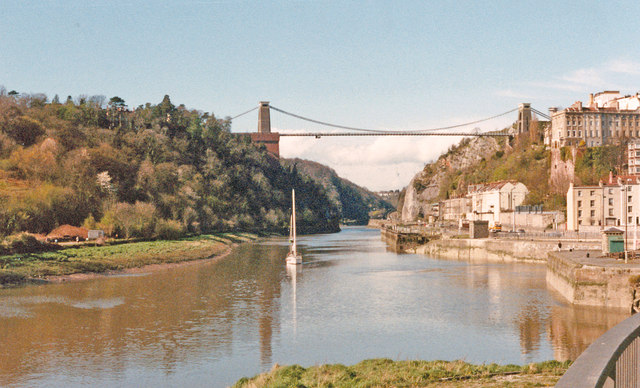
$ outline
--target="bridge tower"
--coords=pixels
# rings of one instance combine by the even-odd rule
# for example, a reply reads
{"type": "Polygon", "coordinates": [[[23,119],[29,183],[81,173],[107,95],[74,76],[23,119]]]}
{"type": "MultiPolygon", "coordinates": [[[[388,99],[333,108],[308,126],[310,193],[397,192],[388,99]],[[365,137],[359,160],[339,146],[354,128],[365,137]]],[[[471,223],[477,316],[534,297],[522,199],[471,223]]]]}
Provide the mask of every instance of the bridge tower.
{"type": "Polygon", "coordinates": [[[520,103],[518,109],[518,118],[517,123],[516,134],[521,134],[526,132],[528,133],[530,128],[530,124],[532,119],[531,110],[531,103],[520,103]]]}
{"type": "Polygon", "coordinates": [[[258,133],[251,133],[251,138],[253,142],[265,145],[268,152],[277,158],[279,158],[279,142],[280,134],[276,132],[271,132],[270,117],[270,109],[268,101],[261,101],[260,103],[258,117],[258,133]]]}

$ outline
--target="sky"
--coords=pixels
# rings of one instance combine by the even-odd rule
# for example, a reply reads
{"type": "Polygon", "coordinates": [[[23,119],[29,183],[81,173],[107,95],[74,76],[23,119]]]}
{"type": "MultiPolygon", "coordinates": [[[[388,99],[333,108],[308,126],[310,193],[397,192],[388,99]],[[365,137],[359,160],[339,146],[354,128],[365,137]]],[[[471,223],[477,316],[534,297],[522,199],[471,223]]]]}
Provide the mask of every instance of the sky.
{"type": "MultiPolygon", "coordinates": [[[[639,1],[326,1],[281,0],[267,1],[183,0],[163,1],[93,0],[1,0],[0,7],[0,86],[23,93],[45,93],[49,98],[84,95],[121,96],[131,108],[149,102],[157,105],[167,93],[174,104],[213,113],[219,117],[232,117],[258,105],[259,101],[268,101],[275,107],[313,119],[354,127],[390,130],[416,130],[466,123],[506,112],[527,101],[544,113],[551,106],[566,107],[578,100],[587,101],[589,93],[612,89],[628,95],[640,91],[639,1]]],[[[418,171],[461,139],[456,137],[384,137],[316,138],[286,137],[280,141],[281,156],[314,160],[334,168],[338,174],[372,190],[402,189],[418,171]]],[[[333,130],[271,111],[272,130],[282,132],[333,130]]],[[[501,129],[512,124],[517,116],[513,114],[460,129],[465,131],[501,129]]],[[[257,110],[233,121],[232,132],[256,131],[257,110]]]]}

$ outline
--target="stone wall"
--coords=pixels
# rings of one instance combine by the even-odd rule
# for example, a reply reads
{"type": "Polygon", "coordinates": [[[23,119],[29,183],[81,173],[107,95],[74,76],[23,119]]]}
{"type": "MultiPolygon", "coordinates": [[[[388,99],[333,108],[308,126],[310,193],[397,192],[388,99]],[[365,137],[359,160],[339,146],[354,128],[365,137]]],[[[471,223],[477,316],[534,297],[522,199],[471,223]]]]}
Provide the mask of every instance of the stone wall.
{"type": "Polygon", "coordinates": [[[630,277],[640,275],[640,267],[636,264],[624,265],[618,262],[609,263],[610,259],[599,259],[591,260],[587,263],[577,258],[580,252],[550,252],[547,267],[547,284],[561,294],[568,302],[579,305],[598,306],[626,309],[630,311],[634,300],[634,293],[630,283],[630,277]],[[594,264],[594,260],[602,260],[602,265],[594,264]]]}
{"type": "MultiPolygon", "coordinates": [[[[499,262],[524,261],[545,263],[547,259],[547,253],[557,248],[557,240],[514,240],[492,239],[479,239],[475,240],[467,239],[443,239],[431,241],[426,245],[418,247],[415,252],[435,257],[467,261],[477,259],[499,262]]],[[[599,242],[591,241],[573,242],[572,240],[571,245],[576,249],[595,249],[599,248],[599,242]]]]}

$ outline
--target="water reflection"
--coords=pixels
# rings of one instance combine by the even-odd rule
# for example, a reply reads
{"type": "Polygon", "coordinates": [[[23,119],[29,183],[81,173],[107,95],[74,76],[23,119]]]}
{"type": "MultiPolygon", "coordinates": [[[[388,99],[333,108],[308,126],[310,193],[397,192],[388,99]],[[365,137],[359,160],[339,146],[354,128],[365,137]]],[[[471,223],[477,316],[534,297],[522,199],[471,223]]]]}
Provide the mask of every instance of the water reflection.
{"type": "Polygon", "coordinates": [[[464,359],[475,362],[529,362],[554,358],[562,360],[575,357],[599,335],[629,315],[615,310],[576,307],[560,303],[546,288],[544,267],[539,265],[449,261],[387,252],[376,230],[348,229],[338,234],[301,238],[300,245],[306,262],[303,266],[286,267],[282,262],[288,248],[284,240],[242,246],[232,255],[220,261],[183,266],[142,276],[109,277],[82,282],[0,290],[0,385],[137,386],[141,385],[168,386],[187,384],[198,386],[227,386],[239,378],[270,369],[273,363],[297,363],[308,365],[330,362],[354,363],[372,357],[439,359],[464,359]]]}

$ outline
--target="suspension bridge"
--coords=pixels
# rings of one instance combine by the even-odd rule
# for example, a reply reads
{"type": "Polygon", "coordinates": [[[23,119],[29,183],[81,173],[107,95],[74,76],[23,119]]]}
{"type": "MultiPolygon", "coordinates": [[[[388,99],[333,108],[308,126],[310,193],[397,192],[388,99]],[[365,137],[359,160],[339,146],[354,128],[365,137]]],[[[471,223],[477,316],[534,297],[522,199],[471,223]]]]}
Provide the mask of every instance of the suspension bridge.
{"type": "Polygon", "coordinates": [[[365,136],[460,136],[483,137],[505,137],[511,135],[504,130],[481,132],[476,128],[471,132],[460,131],[460,128],[466,127],[488,121],[518,111],[518,118],[516,122],[517,133],[528,132],[533,113],[549,121],[549,116],[534,108],[528,103],[522,103],[518,107],[502,113],[478,120],[459,124],[434,128],[411,130],[382,130],[347,126],[314,119],[286,111],[277,107],[271,106],[269,102],[263,101],[257,106],[231,118],[233,120],[259,109],[258,120],[258,132],[249,134],[254,142],[264,144],[270,153],[279,156],[279,137],[297,136],[314,137],[318,139],[324,137],[365,136]],[[301,132],[287,133],[271,132],[271,125],[270,114],[273,111],[308,122],[346,131],[347,132],[301,132]]]}

